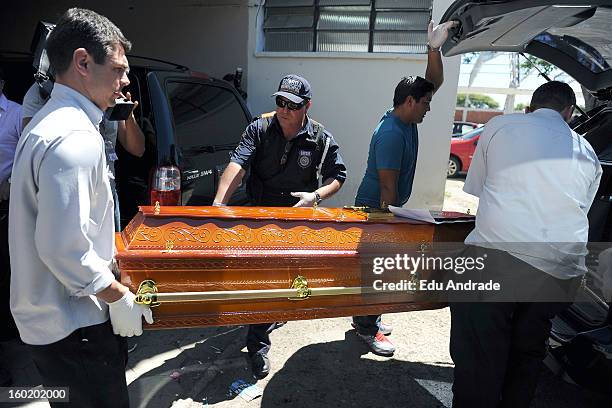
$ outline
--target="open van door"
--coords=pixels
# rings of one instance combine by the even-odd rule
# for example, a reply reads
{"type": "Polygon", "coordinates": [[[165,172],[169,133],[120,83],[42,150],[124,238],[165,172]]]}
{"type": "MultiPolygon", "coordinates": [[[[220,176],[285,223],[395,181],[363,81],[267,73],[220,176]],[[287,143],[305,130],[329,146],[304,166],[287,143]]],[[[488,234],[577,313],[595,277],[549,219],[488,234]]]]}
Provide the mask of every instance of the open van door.
{"type": "Polygon", "coordinates": [[[612,1],[598,0],[592,2],[563,0],[553,1],[538,0],[500,1],[489,1],[477,2],[461,0],[452,4],[443,16],[441,22],[454,20],[459,22],[442,48],[443,55],[449,56],[478,51],[524,52],[550,62],[563,70],[592,92],[612,86],[612,47],[610,47],[610,30],[612,19],[612,1]]]}

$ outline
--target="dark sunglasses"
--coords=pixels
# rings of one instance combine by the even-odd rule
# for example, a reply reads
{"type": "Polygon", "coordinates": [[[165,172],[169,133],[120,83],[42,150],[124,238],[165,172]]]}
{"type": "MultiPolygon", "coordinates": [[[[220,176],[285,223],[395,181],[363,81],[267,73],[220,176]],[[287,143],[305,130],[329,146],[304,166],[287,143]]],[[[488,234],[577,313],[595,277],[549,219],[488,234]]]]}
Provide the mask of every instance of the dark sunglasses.
{"type": "Polygon", "coordinates": [[[307,102],[307,99],[302,102],[298,104],[284,99],[277,95],[276,99],[276,103],[277,107],[281,108],[285,108],[286,107],[290,110],[296,111],[304,107],[307,102]]]}

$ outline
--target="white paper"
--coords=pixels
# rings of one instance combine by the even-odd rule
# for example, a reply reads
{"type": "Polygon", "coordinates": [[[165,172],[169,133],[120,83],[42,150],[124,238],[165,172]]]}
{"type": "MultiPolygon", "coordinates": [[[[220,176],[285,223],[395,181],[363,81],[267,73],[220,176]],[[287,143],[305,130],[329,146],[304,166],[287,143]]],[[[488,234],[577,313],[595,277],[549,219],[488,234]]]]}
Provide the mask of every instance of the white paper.
{"type": "Polygon", "coordinates": [[[388,207],[391,212],[396,216],[407,218],[419,221],[422,221],[433,224],[439,223],[434,219],[429,210],[425,209],[407,209],[390,205],[388,207]]]}

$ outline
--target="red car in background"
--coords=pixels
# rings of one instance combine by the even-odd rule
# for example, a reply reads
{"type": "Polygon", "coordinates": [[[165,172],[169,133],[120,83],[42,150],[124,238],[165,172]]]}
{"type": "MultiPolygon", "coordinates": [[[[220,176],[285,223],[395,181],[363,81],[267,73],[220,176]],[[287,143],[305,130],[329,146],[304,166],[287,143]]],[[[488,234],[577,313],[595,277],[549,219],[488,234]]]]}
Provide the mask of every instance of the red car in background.
{"type": "Polygon", "coordinates": [[[447,173],[447,177],[453,177],[457,176],[459,172],[467,172],[471,163],[473,155],[483,129],[482,127],[473,130],[459,137],[455,137],[451,138],[451,145],[447,173]]]}
{"type": "Polygon", "coordinates": [[[452,137],[457,137],[462,135],[468,132],[481,126],[480,124],[472,122],[456,121],[453,122],[452,137]]]}

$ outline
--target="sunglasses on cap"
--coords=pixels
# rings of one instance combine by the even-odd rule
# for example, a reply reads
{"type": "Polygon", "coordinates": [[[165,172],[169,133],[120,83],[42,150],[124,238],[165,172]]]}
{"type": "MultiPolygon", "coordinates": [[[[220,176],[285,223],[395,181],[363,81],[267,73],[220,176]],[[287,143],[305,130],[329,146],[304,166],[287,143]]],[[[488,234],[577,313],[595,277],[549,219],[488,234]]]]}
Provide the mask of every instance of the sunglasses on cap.
{"type": "Polygon", "coordinates": [[[295,103],[285,99],[277,95],[276,99],[276,103],[277,107],[281,108],[285,108],[286,107],[290,110],[296,111],[302,108],[306,105],[307,101],[306,99],[300,103],[295,103]]]}

